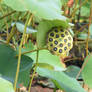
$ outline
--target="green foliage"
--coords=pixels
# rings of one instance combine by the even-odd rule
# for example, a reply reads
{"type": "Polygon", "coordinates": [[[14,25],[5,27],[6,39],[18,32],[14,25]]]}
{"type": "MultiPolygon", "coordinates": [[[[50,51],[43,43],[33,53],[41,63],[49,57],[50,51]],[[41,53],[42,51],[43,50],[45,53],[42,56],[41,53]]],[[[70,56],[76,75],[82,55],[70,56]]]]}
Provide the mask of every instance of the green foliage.
{"type": "MultiPolygon", "coordinates": [[[[90,3],[91,5],[91,0],[87,0],[89,1],[81,7],[81,16],[89,16],[90,14],[90,5],[91,7],[90,3]]],[[[84,0],[81,1],[83,2],[84,0]]]]}
{"type": "MultiPolygon", "coordinates": [[[[70,14],[66,14],[66,12],[69,8],[67,4],[69,0],[3,0],[1,1],[0,2],[0,31],[4,32],[3,37],[1,32],[0,34],[0,41],[6,42],[7,42],[7,40],[11,35],[11,29],[12,25],[16,24],[16,28],[14,29],[15,33],[13,37],[11,37],[10,42],[9,44],[3,44],[0,42],[0,92],[14,92],[13,87],[14,86],[10,83],[11,81],[14,85],[14,83],[16,72],[18,61],[18,56],[16,56],[19,52],[20,47],[21,36],[20,38],[21,34],[23,34],[25,26],[25,21],[27,20],[28,14],[32,15],[32,17],[30,16],[29,22],[32,18],[31,24],[30,22],[31,27],[27,27],[26,34],[24,35],[28,34],[30,36],[29,38],[25,37],[22,45],[23,47],[21,50],[22,53],[24,53],[31,50],[31,53],[26,53],[25,55],[21,55],[21,61],[18,79],[17,86],[18,88],[20,83],[24,84],[22,85],[28,87],[30,76],[29,78],[31,71],[31,69],[34,69],[35,64],[39,65],[38,66],[36,72],[41,76],[46,77],[52,80],[56,87],[67,92],[86,92],[81,86],[77,80],[76,81],[76,77],[80,70],[80,68],[73,66],[71,66],[64,68],[62,63],[61,58],[51,54],[47,49],[47,41],[46,43],[48,33],[52,27],[60,27],[60,26],[65,29],[69,29],[70,33],[74,36],[76,35],[74,33],[70,26],[71,17],[70,19],[72,13],[74,12],[75,0],[74,1],[73,7],[70,8],[70,14]],[[17,11],[14,13],[9,15],[10,11],[11,13],[13,11],[17,11]],[[38,58],[38,64],[36,62],[37,58],[38,55],[38,58]],[[37,50],[39,50],[39,54],[37,55],[37,50]],[[64,7],[64,11],[60,10],[64,7]],[[33,40],[33,38],[35,38],[36,42],[34,41],[33,40]],[[14,48],[13,48],[9,45],[11,44],[14,48]],[[67,19],[66,15],[67,16],[69,17],[67,19]],[[33,41],[30,41],[28,40],[32,40],[33,41]],[[10,82],[7,81],[8,79],[10,82]],[[18,30],[19,32],[16,31],[18,30]]],[[[85,58],[85,63],[87,60],[87,63],[84,68],[78,79],[82,78],[82,76],[84,81],[91,89],[92,87],[92,69],[91,65],[92,57],[92,53],[85,58]]],[[[90,12],[91,0],[87,0],[89,1],[82,6],[81,7],[80,12],[81,12],[80,16],[77,16],[78,17],[81,19],[85,17],[86,17],[89,24],[88,18],[90,14],[90,12]]],[[[76,38],[81,39],[81,42],[86,40],[88,36],[88,28],[86,28],[86,33],[85,30],[84,30],[75,37],[76,38]]],[[[90,34],[89,39],[90,37],[89,42],[90,48],[92,48],[92,42],[90,42],[92,38],[92,23],[89,27],[90,34]]],[[[76,14],[77,15],[78,15],[78,10],[77,10],[73,19],[76,19],[76,14]]],[[[78,49],[82,48],[83,47],[81,46],[86,44],[84,43],[78,47],[78,49]]],[[[75,41],[74,44],[79,45],[77,42],[81,43],[76,39],[76,43],[75,41]]],[[[80,0],[78,0],[78,3],[76,8],[80,6],[79,2],[80,0]]],[[[83,51],[78,51],[80,52],[84,55],[83,51]]],[[[82,2],[83,4],[84,0],[81,0],[81,4],[82,2]]],[[[75,30],[76,30],[75,26],[72,26],[75,30]]],[[[82,20],[86,20],[86,19],[84,19],[82,20]]],[[[77,54],[75,53],[74,53],[72,54],[77,54]]]]}
{"type": "Polygon", "coordinates": [[[86,64],[82,72],[82,75],[85,83],[91,88],[92,88],[92,54],[88,55],[85,59],[85,61],[84,64],[86,61],[86,64]]]}
{"type": "Polygon", "coordinates": [[[46,39],[48,31],[53,27],[63,26],[61,27],[66,28],[70,27],[69,26],[68,22],[66,20],[66,22],[59,20],[54,20],[52,21],[41,21],[38,27],[37,37],[37,41],[38,47],[39,48],[46,46],[46,41],[47,37],[46,39]]]}
{"type": "Polygon", "coordinates": [[[62,89],[66,92],[86,92],[80,85],[76,80],[75,78],[72,78],[68,76],[63,72],[57,71],[47,70],[49,69],[38,68],[37,71],[39,74],[40,75],[44,77],[50,78],[50,79],[54,80],[54,81],[56,84],[58,88],[62,90],[62,89]]]}
{"type": "MultiPolygon", "coordinates": [[[[0,44],[0,73],[2,77],[12,82],[14,82],[15,77],[16,73],[17,62],[18,60],[16,56],[16,52],[11,48],[10,47],[10,46],[4,44],[0,44]]],[[[19,73],[18,84],[22,83],[27,86],[29,81],[30,67],[31,69],[32,65],[33,60],[32,59],[28,57],[23,55],[21,61],[20,72],[19,73]]]]}
{"type": "MultiPolygon", "coordinates": [[[[6,15],[14,11],[13,10],[9,8],[7,8],[7,6],[2,7],[2,11],[0,12],[0,17],[1,19],[0,19],[0,29],[5,29],[6,28],[6,23],[10,29],[12,23],[11,23],[12,21],[16,21],[17,19],[16,19],[18,17],[18,19],[21,19],[24,16],[25,12],[23,12],[20,14],[20,12],[17,12],[8,17],[5,17],[5,18],[1,18],[6,15]],[[6,8],[5,8],[6,7],[6,8]],[[19,15],[20,15],[20,16],[19,15]],[[19,17],[18,16],[19,16],[19,17]]],[[[1,30],[0,31],[1,31],[1,30]]]]}
{"type": "MultiPolygon", "coordinates": [[[[40,63],[49,64],[48,67],[49,69],[50,66],[54,68],[54,70],[62,70],[60,71],[65,70],[62,66],[61,61],[60,63],[59,57],[56,56],[51,54],[48,50],[40,50],[39,53],[38,62],[40,63]]],[[[36,52],[34,52],[27,55],[32,58],[34,61],[35,64],[36,58],[36,52]]],[[[40,64],[39,66],[41,66],[40,64]]],[[[47,68],[47,65],[46,66],[47,68]]]]}
{"type": "MultiPolygon", "coordinates": [[[[82,32],[78,34],[78,38],[83,40],[87,39],[88,35],[88,33],[84,31],[85,33],[82,32]]],[[[92,24],[91,23],[89,27],[89,31],[90,33],[89,38],[92,39],[92,24]]]]}
{"type": "Polygon", "coordinates": [[[65,5],[68,1],[69,0],[61,0],[62,5],[65,5]]]}
{"type": "MultiPolygon", "coordinates": [[[[16,26],[19,32],[23,33],[25,25],[24,23],[20,22],[16,22],[16,23],[12,23],[12,27],[14,24],[16,24],[16,26]]],[[[31,27],[27,27],[26,32],[26,34],[29,34],[37,32],[37,30],[36,30],[31,27]]]]}
{"type": "Polygon", "coordinates": [[[60,0],[53,0],[55,1],[51,0],[43,0],[45,1],[39,0],[35,0],[37,1],[32,0],[28,0],[24,1],[20,0],[3,0],[4,3],[13,9],[17,11],[30,11],[31,12],[36,16],[40,18],[48,19],[52,20],[55,19],[66,20],[66,17],[62,16],[61,13],[62,13],[61,10],[61,4],[60,0]]]}
{"type": "MultiPolygon", "coordinates": [[[[71,77],[76,78],[76,77],[80,70],[80,68],[75,66],[70,66],[66,69],[68,70],[65,70],[65,74],[69,75],[71,77]]],[[[82,77],[81,75],[80,78],[82,77]]]]}
{"type": "Polygon", "coordinates": [[[11,83],[8,81],[0,77],[0,92],[14,92],[12,83],[11,83]]]}
{"type": "Polygon", "coordinates": [[[85,40],[86,38],[87,40],[88,34],[86,33],[80,33],[79,35],[78,33],[78,38],[81,39],[85,40]]]}
{"type": "MultiPolygon", "coordinates": [[[[34,49],[34,46],[32,42],[30,41],[23,46],[25,47],[21,49],[22,54],[24,52],[30,51],[34,49]]],[[[18,55],[18,52],[19,48],[17,46],[16,50],[17,49],[16,51],[18,55]]],[[[29,54],[28,52],[26,55],[29,54]]]]}

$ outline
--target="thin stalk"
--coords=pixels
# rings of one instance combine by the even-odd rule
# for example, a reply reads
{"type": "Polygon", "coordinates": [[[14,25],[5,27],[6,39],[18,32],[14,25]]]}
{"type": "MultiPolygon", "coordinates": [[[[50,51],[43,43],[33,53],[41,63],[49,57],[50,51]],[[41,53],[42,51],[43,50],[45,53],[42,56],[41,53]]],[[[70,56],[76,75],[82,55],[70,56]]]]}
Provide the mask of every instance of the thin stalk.
{"type": "MultiPolygon", "coordinates": [[[[73,10],[75,11],[76,9],[77,5],[79,0],[75,0],[75,5],[73,10]]],[[[75,12],[74,13],[72,16],[71,21],[72,23],[72,19],[75,14],[75,12]]]]}
{"type": "MultiPolygon", "coordinates": [[[[88,57],[88,58],[83,64],[79,72],[76,77],[77,80],[79,76],[82,71],[87,63],[92,54],[89,56],[88,57]]],[[[88,28],[88,36],[86,42],[86,55],[88,55],[88,44],[90,32],[90,30],[88,28]]],[[[90,13],[89,22],[89,26],[90,28],[90,24],[92,23],[92,6],[90,7],[90,13]]],[[[91,4],[92,5],[92,4],[92,0],[91,0],[91,4]]]]}
{"type": "Polygon", "coordinates": [[[18,60],[17,69],[15,78],[14,87],[15,92],[16,92],[16,86],[18,79],[19,72],[21,59],[21,50],[23,42],[25,38],[26,30],[29,20],[30,16],[30,13],[26,21],[23,34],[22,37],[19,47],[19,51],[18,60]]]}
{"type": "MultiPolygon", "coordinates": [[[[90,34],[90,30],[88,27],[88,34],[86,42],[86,55],[88,55],[88,43],[90,34]]],[[[89,28],[90,26],[90,25],[92,21],[92,0],[91,1],[91,5],[90,12],[89,23],[89,28]]]]}
{"type": "Polygon", "coordinates": [[[30,12],[26,12],[22,18],[21,19],[23,22],[24,20],[28,14],[30,12]]]}
{"type": "MultiPolygon", "coordinates": [[[[14,24],[9,35],[8,30],[7,28],[7,35],[8,33],[7,38],[7,43],[8,45],[11,39],[15,34],[16,33],[15,26],[17,25],[14,24]]],[[[21,13],[20,11],[17,17],[16,16],[15,22],[16,22],[21,14],[21,13]]]]}
{"type": "Polygon", "coordinates": [[[81,29],[82,30],[90,24],[86,24],[84,25],[78,30],[77,31],[74,36],[76,36],[79,32],[80,34],[81,29]]]}
{"type": "Polygon", "coordinates": [[[35,75],[36,70],[38,65],[38,60],[39,50],[37,50],[36,62],[35,67],[33,72],[32,77],[29,84],[28,92],[30,92],[31,91],[31,87],[33,79],[35,75]]]}
{"type": "Polygon", "coordinates": [[[0,17],[0,20],[5,18],[6,17],[7,17],[17,12],[15,11],[13,11],[7,14],[5,14],[5,15],[0,17]]]}
{"type": "Polygon", "coordinates": [[[74,57],[76,58],[72,58],[64,61],[64,63],[72,60],[81,60],[81,58],[80,58],[74,57]]]}
{"type": "MultiPolygon", "coordinates": [[[[80,20],[81,12],[81,8],[79,8],[78,18],[77,16],[78,23],[80,20]]],[[[79,6],[81,4],[81,0],[79,0],[79,6]]]]}
{"type": "MultiPolygon", "coordinates": [[[[27,51],[20,54],[22,55],[33,52],[40,50],[47,50],[47,48],[38,48],[40,49],[34,49],[36,50],[27,51]]],[[[16,56],[18,56],[17,54],[16,56]]]]}
{"type": "MultiPolygon", "coordinates": [[[[5,24],[4,25],[6,24],[7,35],[7,39],[9,35],[8,30],[8,26],[7,19],[5,17],[4,20],[5,24]]],[[[0,9],[3,15],[4,15],[5,12],[4,11],[0,5],[0,9]]]]}
{"type": "Polygon", "coordinates": [[[81,3],[79,7],[74,9],[74,10],[71,15],[71,20],[75,14],[75,12],[79,9],[85,4],[86,4],[88,0],[86,0],[82,3],[81,3]]]}
{"type": "Polygon", "coordinates": [[[84,68],[88,61],[91,56],[92,55],[88,56],[88,58],[83,64],[81,68],[76,77],[77,80],[78,78],[80,75],[80,74],[84,68]]]}
{"type": "Polygon", "coordinates": [[[9,44],[10,41],[13,36],[16,32],[14,29],[15,29],[15,25],[14,25],[11,30],[10,34],[8,34],[9,36],[7,38],[7,42],[5,43],[9,44]]]}

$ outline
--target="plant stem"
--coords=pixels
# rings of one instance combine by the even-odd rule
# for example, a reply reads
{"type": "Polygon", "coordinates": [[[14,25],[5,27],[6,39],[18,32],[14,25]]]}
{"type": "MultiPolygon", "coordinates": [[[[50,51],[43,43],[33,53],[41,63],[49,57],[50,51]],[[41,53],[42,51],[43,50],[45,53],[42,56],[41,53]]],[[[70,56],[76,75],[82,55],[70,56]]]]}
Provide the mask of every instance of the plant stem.
{"type": "Polygon", "coordinates": [[[82,2],[78,8],[75,7],[75,8],[71,15],[71,21],[73,17],[74,16],[76,11],[81,8],[84,4],[87,4],[85,3],[89,0],[85,0],[83,3],[82,2]]]}
{"type": "MultiPolygon", "coordinates": [[[[82,71],[87,63],[92,54],[89,56],[88,57],[88,58],[83,64],[79,72],[76,77],[77,80],[79,76],[82,71]]],[[[88,55],[88,44],[90,32],[90,30],[88,28],[88,36],[86,42],[86,55],[88,55]]],[[[92,23],[92,6],[90,7],[90,13],[89,22],[89,26],[90,28],[90,24],[92,23]]],[[[91,4],[92,5],[92,4],[92,0],[91,0],[91,4]]]]}
{"type": "Polygon", "coordinates": [[[75,14],[75,12],[74,12],[76,9],[77,5],[79,0],[75,0],[75,5],[73,10],[75,10],[73,11],[74,13],[70,16],[72,16],[71,21],[72,23],[72,19],[75,14]]]}
{"type": "Polygon", "coordinates": [[[26,21],[23,34],[22,37],[19,47],[19,50],[18,61],[16,74],[14,84],[14,88],[15,92],[16,92],[16,86],[18,79],[19,72],[21,59],[21,50],[24,39],[25,38],[26,30],[29,20],[30,16],[30,14],[29,14],[26,21]]]}
{"type": "Polygon", "coordinates": [[[10,34],[8,34],[9,36],[7,38],[7,42],[5,43],[9,44],[10,41],[13,36],[16,32],[14,29],[15,29],[15,25],[14,25],[11,30],[10,34]]]}
{"type": "Polygon", "coordinates": [[[38,65],[38,60],[39,50],[37,50],[37,53],[36,62],[33,74],[32,73],[32,77],[29,84],[28,92],[30,92],[33,79],[38,65]]]}
{"type": "Polygon", "coordinates": [[[78,32],[79,34],[81,30],[82,30],[90,24],[86,24],[84,25],[78,30],[77,31],[74,36],[78,35],[78,32]]]}
{"type": "Polygon", "coordinates": [[[56,92],[57,88],[55,87],[53,91],[54,92],[56,92]]]}
{"type": "MultiPolygon", "coordinates": [[[[38,50],[47,50],[47,48],[40,48],[38,49],[33,50],[29,51],[27,51],[20,54],[23,55],[29,53],[34,52],[38,50]]],[[[18,56],[17,54],[16,56],[18,56]]]]}
{"type": "Polygon", "coordinates": [[[6,17],[7,17],[17,12],[15,11],[13,11],[5,15],[0,17],[0,20],[5,18],[6,17]]]}
{"type": "Polygon", "coordinates": [[[92,20],[92,0],[91,1],[91,6],[90,10],[89,23],[88,34],[86,42],[86,55],[88,55],[88,44],[90,33],[90,27],[92,20]]]}
{"type": "Polygon", "coordinates": [[[63,61],[66,62],[73,60],[81,60],[81,58],[74,57],[76,58],[73,58],[63,61]]]}
{"type": "MultiPolygon", "coordinates": [[[[7,39],[9,35],[8,30],[8,25],[7,20],[8,19],[4,18],[4,23],[5,21],[4,26],[6,24],[7,35],[7,39]]],[[[5,14],[5,13],[2,7],[0,5],[0,9],[3,15],[5,14]]]]}
{"type": "Polygon", "coordinates": [[[78,78],[80,75],[80,74],[84,68],[92,54],[89,56],[88,57],[88,58],[83,64],[81,68],[76,77],[77,80],[78,78]]]}

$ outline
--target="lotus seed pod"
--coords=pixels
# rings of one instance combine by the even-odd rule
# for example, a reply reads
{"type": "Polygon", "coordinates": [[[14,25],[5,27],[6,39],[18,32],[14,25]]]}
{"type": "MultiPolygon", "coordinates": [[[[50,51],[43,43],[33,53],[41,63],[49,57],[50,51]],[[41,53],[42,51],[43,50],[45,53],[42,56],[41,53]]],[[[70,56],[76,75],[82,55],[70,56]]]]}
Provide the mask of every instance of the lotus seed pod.
{"type": "Polygon", "coordinates": [[[69,31],[65,29],[64,29],[61,27],[56,27],[52,28],[48,33],[47,36],[47,46],[49,51],[54,54],[58,56],[66,56],[66,54],[70,51],[73,46],[73,39],[69,31]]]}

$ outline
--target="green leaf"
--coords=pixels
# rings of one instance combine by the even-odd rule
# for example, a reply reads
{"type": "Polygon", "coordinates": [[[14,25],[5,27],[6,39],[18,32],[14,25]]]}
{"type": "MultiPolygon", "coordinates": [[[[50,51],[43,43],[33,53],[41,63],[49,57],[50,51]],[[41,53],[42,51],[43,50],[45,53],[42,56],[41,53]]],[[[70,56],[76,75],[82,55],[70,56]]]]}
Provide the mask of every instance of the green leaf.
{"type": "MultiPolygon", "coordinates": [[[[81,39],[85,40],[86,38],[87,40],[88,34],[86,33],[80,33],[82,34],[78,34],[78,38],[81,39]]],[[[91,36],[88,38],[92,38],[91,36]]]]}
{"type": "Polygon", "coordinates": [[[83,34],[79,34],[78,37],[80,39],[87,39],[87,34],[85,33],[81,33],[83,34]]]}
{"type": "MultiPolygon", "coordinates": [[[[90,7],[82,6],[81,9],[81,16],[89,16],[90,14],[90,7]]],[[[88,4],[88,6],[89,6],[89,5],[88,4]]]]}
{"type": "Polygon", "coordinates": [[[62,5],[65,5],[68,1],[69,0],[61,0],[62,5]]]}
{"type": "MultiPolygon", "coordinates": [[[[59,70],[60,71],[65,70],[63,67],[63,66],[58,56],[53,55],[47,50],[40,50],[39,53],[38,62],[41,63],[45,63],[50,65],[55,68],[53,69],[55,70],[59,70]]],[[[32,58],[34,61],[35,64],[36,58],[36,52],[34,52],[27,55],[32,58]]],[[[45,66],[44,68],[46,68],[45,66]]]]}
{"type": "Polygon", "coordinates": [[[56,27],[60,26],[64,28],[68,28],[68,26],[69,26],[67,22],[62,21],[58,20],[54,20],[52,21],[41,21],[38,27],[37,38],[37,43],[39,48],[44,48],[42,47],[46,46],[46,41],[47,37],[46,39],[48,32],[48,30],[49,32],[52,27],[56,27]]]}
{"type": "MultiPolygon", "coordinates": [[[[0,73],[2,76],[4,78],[12,82],[14,82],[15,77],[16,73],[17,63],[18,60],[16,56],[16,52],[11,48],[10,47],[10,46],[4,44],[0,44],[0,73]]],[[[18,84],[22,83],[26,86],[27,86],[30,78],[29,79],[30,70],[32,66],[32,59],[27,56],[23,55],[22,54],[21,60],[20,69],[18,81],[18,84]]]]}
{"type": "MultiPolygon", "coordinates": [[[[0,29],[6,29],[6,26],[5,26],[5,21],[3,20],[4,18],[3,17],[5,15],[9,14],[10,13],[15,11],[8,7],[5,4],[2,4],[2,2],[0,2],[0,5],[2,7],[2,11],[0,11],[0,17],[1,19],[0,19],[0,29]],[[2,11],[3,11],[3,12],[2,11]]],[[[19,20],[24,17],[25,14],[25,12],[21,12],[20,16],[19,16],[19,12],[12,13],[12,16],[10,16],[8,17],[8,16],[5,17],[6,20],[8,24],[8,28],[10,28],[11,27],[11,23],[12,21],[16,20],[16,17],[18,17],[18,20],[19,20]],[[10,21],[11,20],[11,22],[10,21]]],[[[0,31],[1,31],[1,30],[0,31]]]]}
{"type": "Polygon", "coordinates": [[[56,81],[56,82],[58,86],[57,87],[61,89],[62,91],[62,89],[66,92],[86,92],[80,85],[75,78],[72,78],[68,76],[63,72],[57,71],[47,70],[49,69],[38,68],[37,71],[40,76],[46,77],[56,81]]]}
{"type": "Polygon", "coordinates": [[[92,88],[92,54],[88,55],[85,59],[85,62],[87,62],[82,72],[82,75],[85,83],[91,88],[92,88]]]}
{"type": "Polygon", "coordinates": [[[14,92],[12,83],[11,83],[8,81],[0,77],[0,92],[14,92]]]}
{"type": "MultiPolygon", "coordinates": [[[[12,27],[14,24],[16,24],[16,26],[19,32],[23,33],[24,31],[25,24],[21,22],[16,22],[16,23],[12,23],[12,27]]],[[[38,31],[36,30],[31,27],[27,27],[26,29],[26,33],[29,34],[36,32],[38,31]]]]}
{"type": "Polygon", "coordinates": [[[48,19],[52,20],[55,19],[66,20],[66,17],[62,16],[61,13],[62,13],[61,10],[61,1],[59,0],[34,0],[36,1],[32,0],[3,0],[4,3],[13,9],[17,11],[30,11],[31,12],[36,16],[40,18],[48,19]]]}
{"type": "MultiPolygon", "coordinates": [[[[90,11],[91,1],[87,1],[81,8],[81,16],[89,16],[90,15],[90,11]]],[[[85,0],[82,0],[82,4],[84,1],[85,0]]]]}
{"type": "MultiPolygon", "coordinates": [[[[73,66],[69,66],[65,71],[65,74],[69,75],[71,77],[76,78],[76,77],[80,70],[80,68],[72,65],[73,66]]],[[[82,76],[78,77],[81,78],[81,77],[82,76]]]]}

